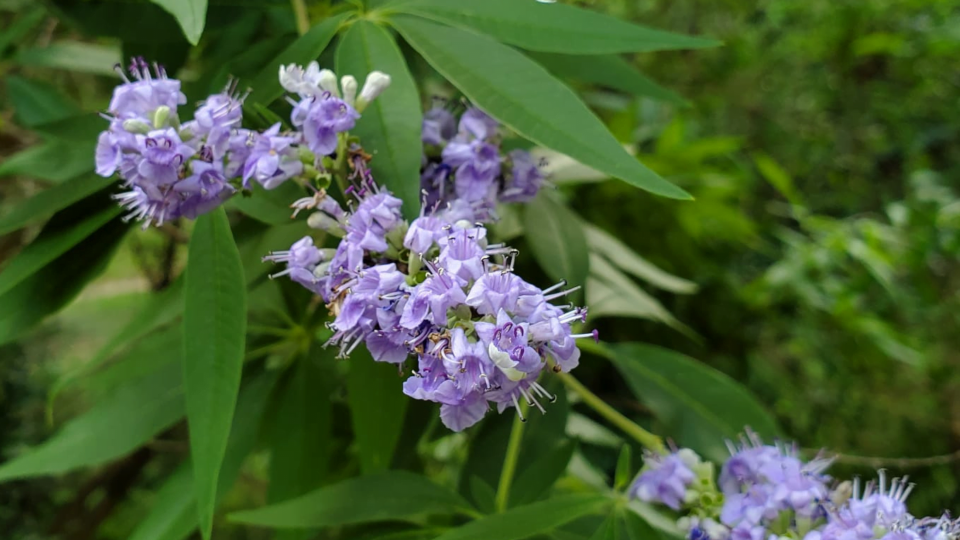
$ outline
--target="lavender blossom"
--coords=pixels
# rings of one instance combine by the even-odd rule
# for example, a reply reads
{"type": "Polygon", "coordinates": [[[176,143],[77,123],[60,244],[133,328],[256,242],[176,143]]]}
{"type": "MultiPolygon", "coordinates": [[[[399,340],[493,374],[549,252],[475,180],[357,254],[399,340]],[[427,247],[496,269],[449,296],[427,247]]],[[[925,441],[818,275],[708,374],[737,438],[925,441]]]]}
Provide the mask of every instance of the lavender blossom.
{"type": "Polygon", "coordinates": [[[635,497],[644,502],[658,502],[678,511],[687,497],[688,487],[694,482],[696,475],[691,468],[700,460],[690,451],[685,449],[664,456],[655,454],[647,454],[645,459],[647,468],[636,480],[630,490],[631,496],[635,497]]]}

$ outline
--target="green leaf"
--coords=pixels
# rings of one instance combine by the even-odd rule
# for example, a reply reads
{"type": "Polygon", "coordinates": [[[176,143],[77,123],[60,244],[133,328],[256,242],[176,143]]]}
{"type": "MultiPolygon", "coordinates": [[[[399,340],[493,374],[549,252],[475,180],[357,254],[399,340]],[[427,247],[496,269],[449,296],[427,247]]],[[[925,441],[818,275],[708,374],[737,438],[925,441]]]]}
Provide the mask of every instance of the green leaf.
{"type": "MultiPolygon", "coordinates": [[[[10,156],[0,163],[0,177],[14,175],[57,183],[61,183],[93,170],[95,165],[93,157],[96,144],[96,137],[76,144],[55,140],[38,144],[10,156]]],[[[98,184],[100,188],[114,181],[114,179],[93,180],[89,177],[84,177],[92,184],[98,184]]]]}
{"type": "MultiPolygon", "coordinates": [[[[671,535],[667,534],[663,531],[656,529],[637,514],[628,510],[622,510],[619,517],[623,522],[623,530],[625,534],[624,538],[630,540],[655,540],[671,538],[671,535]]],[[[679,540],[683,536],[673,536],[679,540]]]]}
{"type": "Polygon", "coordinates": [[[35,240],[21,251],[0,273],[0,296],[18,284],[34,275],[37,271],[87,238],[121,213],[121,207],[113,205],[87,216],[83,207],[62,212],[48,222],[35,240]]]}
{"type": "MultiPolygon", "coordinates": [[[[311,353],[300,359],[289,370],[285,380],[276,393],[277,404],[272,425],[271,436],[270,481],[267,499],[269,503],[277,503],[303,495],[320,486],[327,476],[330,454],[329,440],[332,436],[331,375],[324,374],[317,361],[329,361],[332,355],[312,354],[320,351],[317,345],[311,353]]],[[[279,540],[301,540],[312,537],[309,531],[286,531],[275,536],[279,540]]]]}
{"type": "MultiPolygon", "coordinates": [[[[304,191],[294,182],[285,182],[274,189],[268,190],[260,186],[258,182],[253,182],[252,196],[237,195],[231,198],[228,204],[241,212],[269,225],[285,225],[293,222],[292,214],[293,210],[289,207],[292,202],[304,196],[304,191]]],[[[305,212],[301,212],[298,217],[302,218],[309,214],[305,212]]]]}
{"type": "Polygon", "coordinates": [[[246,284],[238,252],[225,211],[221,208],[197,219],[190,242],[185,285],[183,328],[184,344],[184,376],[186,403],[196,494],[203,538],[210,539],[218,479],[227,443],[240,383],[244,351],[246,319],[246,284]]]}
{"type": "Polygon", "coordinates": [[[611,16],[563,4],[538,2],[531,0],[461,0],[454,2],[443,0],[413,0],[390,5],[392,10],[410,13],[441,22],[481,32],[502,42],[529,50],[576,54],[603,54],[712,47],[719,44],[714,40],[692,37],[633,24],[611,16]]]}
{"type": "Polygon", "coordinates": [[[11,44],[19,44],[24,42],[24,37],[44,20],[46,16],[46,9],[41,5],[34,5],[27,9],[19,8],[15,13],[15,19],[0,32],[0,55],[2,55],[11,44]]]}
{"type": "Polygon", "coordinates": [[[124,385],[108,398],[95,405],[92,409],[67,423],[54,437],[39,446],[0,466],[0,481],[36,476],[58,474],[79,468],[103,464],[127,454],[179,420],[184,414],[180,367],[172,363],[165,368],[135,382],[124,385]]]}
{"type": "Polygon", "coordinates": [[[803,206],[803,202],[793,183],[791,176],[773,159],[769,156],[765,154],[757,152],[752,156],[757,167],[762,176],[793,205],[803,206]]]}
{"type": "Polygon", "coordinates": [[[600,85],[642,97],[646,97],[683,106],[687,102],[676,93],[661,86],[638,71],[628,62],[618,55],[576,55],[532,52],[527,54],[555,75],[574,79],[582,82],[600,85]]]}
{"type": "Polygon", "coordinates": [[[197,45],[204,29],[206,19],[207,5],[207,0],[150,0],[154,3],[158,5],[171,14],[179,23],[187,40],[193,45],[197,45]]]}
{"type": "Polygon", "coordinates": [[[403,381],[396,365],[374,361],[368,352],[362,347],[351,353],[349,371],[347,378],[347,390],[353,428],[362,471],[367,474],[388,469],[401,434],[408,398],[401,391],[403,381]]]}
{"type": "Polygon", "coordinates": [[[542,192],[524,209],[524,230],[534,256],[548,276],[556,281],[565,280],[572,286],[585,286],[590,269],[589,253],[586,239],[578,218],[569,208],[553,199],[549,194],[542,192]]]}
{"type": "Polygon", "coordinates": [[[0,217],[0,236],[16,230],[41,220],[112,184],[115,180],[96,176],[82,176],[45,190],[30,198],[17,204],[10,212],[0,217]]]}
{"type": "MultiPolygon", "coordinates": [[[[142,309],[108,341],[103,345],[89,361],[62,375],[54,383],[48,391],[46,413],[48,420],[52,421],[54,405],[57,397],[62,390],[86,375],[94,373],[122,345],[139,347],[140,340],[158,328],[171,322],[181,315],[183,307],[183,278],[179,277],[166,289],[147,297],[142,309]]],[[[178,326],[176,331],[178,338],[180,333],[178,326]]],[[[178,348],[183,344],[178,342],[178,348]]]]}
{"type": "Polygon", "coordinates": [[[403,471],[392,471],[351,479],[319,489],[293,500],[257,509],[234,513],[229,516],[230,521],[275,528],[316,528],[377,521],[410,521],[424,515],[452,514],[464,511],[471,512],[467,503],[454,493],[435,484],[422,476],[403,471]]]}
{"type": "Polygon", "coordinates": [[[167,478],[158,491],[147,515],[137,526],[131,534],[128,540],[185,540],[197,526],[196,503],[192,495],[193,485],[193,478],[189,461],[180,465],[174,473],[167,478]]]}
{"type": "Polygon", "coordinates": [[[691,199],[686,192],[658,176],[626,152],[602,123],[570,89],[550,75],[545,69],[513,49],[487,37],[405,16],[397,16],[390,20],[409,43],[436,69],[481,108],[527,139],[570,156],[582,163],[656,194],[679,199],[691,199]]]}
{"type": "Polygon", "coordinates": [[[630,444],[624,444],[619,455],[614,480],[614,489],[621,491],[628,486],[634,475],[634,471],[632,463],[632,453],[630,444]]]}
{"type": "Polygon", "coordinates": [[[374,157],[370,164],[374,176],[403,201],[403,214],[411,220],[420,214],[420,158],[422,151],[420,139],[422,122],[421,103],[416,84],[393,37],[382,28],[371,22],[361,20],[354,23],[342,37],[337,49],[336,65],[338,73],[352,75],[363,82],[371,71],[382,71],[391,77],[391,83],[387,90],[366,108],[352,133],[358,135],[366,148],[374,157]]]}
{"type": "Polygon", "coordinates": [[[619,516],[615,513],[611,513],[602,523],[595,533],[590,538],[590,540],[625,540],[622,534],[622,526],[619,522],[619,516]]]}
{"type": "Polygon", "coordinates": [[[728,456],[723,440],[737,437],[745,427],[750,427],[762,436],[773,437],[779,433],[775,421],[759,401],[737,382],[717,370],[686,356],[663,348],[637,343],[621,343],[607,346],[604,353],[616,366],[637,398],[651,409],[660,421],[670,428],[669,434],[679,445],[692,448],[710,459],[721,461],[728,456]]]}
{"type": "Polygon", "coordinates": [[[523,469],[517,477],[510,498],[510,506],[519,506],[536,500],[549,490],[566,469],[576,448],[574,441],[566,441],[558,447],[542,455],[535,461],[523,469]]]}
{"type": "Polygon", "coordinates": [[[115,47],[82,42],[68,41],[61,41],[45,47],[22,50],[16,57],[17,63],[25,66],[50,68],[104,75],[115,75],[114,66],[121,61],[120,51],[115,47]]]}
{"type": "Polygon", "coordinates": [[[583,222],[584,231],[591,251],[602,256],[621,270],[664,290],[680,294],[692,294],[698,289],[696,284],[665,272],[643,258],[614,236],[593,225],[583,222]]]}
{"type": "Polygon", "coordinates": [[[555,497],[548,500],[514,508],[503,513],[491,515],[471,522],[440,535],[436,540],[520,540],[536,534],[546,532],[588,514],[599,513],[611,502],[601,495],[589,494],[578,494],[555,497]]]}
{"type": "MultiPolygon", "coordinates": [[[[128,540],[183,540],[198,527],[198,517],[193,489],[194,482],[189,460],[170,477],[161,489],[146,518],[140,522],[128,540]]],[[[241,390],[217,489],[218,500],[223,498],[233,485],[239,475],[243,461],[256,445],[262,418],[267,407],[268,399],[277,379],[272,373],[258,375],[245,383],[241,390]]]]}
{"type": "Polygon", "coordinates": [[[129,228],[119,217],[115,217],[87,238],[49,263],[0,297],[0,344],[6,343],[18,337],[48,316],[68,304],[83,288],[86,284],[100,274],[104,269],[129,228]]]}
{"type": "Polygon", "coordinates": [[[470,495],[476,506],[484,513],[491,513],[495,512],[496,494],[493,488],[488,483],[478,476],[470,476],[469,483],[470,495]]]}
{"type": "Polygon", "coordinates": [[[292,63],[303,65],[317,59],[332,39],[339,29],[341,24],[349,17],[351,13],[342,13],[325,19],[321,24],[312,27],[305,35],[301,36],[266,65],[254,79],[250,85],[251,91],[248,101],[267,105],[283,94],[283,90],[278,79],[278,71],[280,66],[292,63]]]}
{"type": "Polygon", "coordinates": [[[696,333],[678,320],[655,298],[644,291],[603,258],[594,254],[590,254],[591,274],[587,284],[587,298],[591,317],[617,316],[643,318],[663,323],[694,339],[699,339],[696,333]]]}
{"type": "Polygon", "coordinates": [[[50,84],[38,81],[32,81],[16,76],[8,76],[5,81],[9,100],[15,111],[18,120],[24,127],[31,127],[48,122],[59,120],[75,115],[79,112],[78,107],[50,84]]]}

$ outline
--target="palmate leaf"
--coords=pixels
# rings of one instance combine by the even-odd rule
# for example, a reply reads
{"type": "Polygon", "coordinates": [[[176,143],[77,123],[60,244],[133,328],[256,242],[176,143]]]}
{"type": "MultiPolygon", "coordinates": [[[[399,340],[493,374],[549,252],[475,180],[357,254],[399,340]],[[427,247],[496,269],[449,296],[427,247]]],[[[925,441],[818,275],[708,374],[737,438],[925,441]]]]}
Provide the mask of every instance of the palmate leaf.
{"type": "Polygon", "coordinates": [[[428,515],[446,515],[473,511],[466,502],[456,494],[430,481],[423,476],[403,471],[392,471],[351,479],[319,489],[292,500],[262,508],[234,513],[229,516],[231,521],[253,525],[283,529],[317,528],[378,521],[409,521],[428,515]]]}
{"type": "Polygon", "coordinates": [[[113,179],[84,175],[68,181],[60,185],[46,189],[34,196],[20,203],[9,212],[0,217],[0,235],[6,234],[37,222],[74,203],[103,189],[113,183],[113,179]]]}
{"type": "Polygon", "coordinates": [[[278,71],[280,66],[294,63],[303,65],[317,59],[336,34],[341,25],[351,14],[343,13],[327,18],[321,23],[313,27],[305,34],[301,36],[266,65],[250,83],[251,93],[247,100],[251,103],[258,103],[267,105],[283,94],[283,89],[280,85],[278,78],[278,71]]]}
{"type": "Polygon", "coordinates": [[[239,254],[224,210],[220,208],[197,219],[190,243],[185,285],[183,327],[184,351],[183,366],[186,403],[196,495],[201,523],[201,532],[205,539],[210,537],[219,475],[228,439],[240,383],[245,341],[246,315],[246,284],[239,254]]]}
{"type": "Polygon", "coordinates": [[[389,20],[403,36],[434,68],[455,85],[477,105],[526,139],[565,154],[587,165],[633,185],[662,196],[680,199],[691,199],[686,192],[660,177],[626,152],[602,123],[569,88],[549,74],[543,67],[513,49],[485,36],[403,15],[394,15],[389,20]]]}
{"type": "Polygon", "coordinates": [[[647,282],[654,286],[667,291],[679,294],[691,294],[697,291],[697,285],[687,280],[671,275],[644,259],[616,237],[597,227],[584,222],[583,226],[588,242],[592,251],[602,256],[621,270],[647,282]]]}
{"type": "Polygon", "coordinates": [[[343,36],[337,49],[337,73],[354,75],[361,85],[371,71],[381,71],[391,76],[391,83],[387,90],[364,110],[352,133],[358,135],[366,148],[374,157],[370,164],[374,177],[403,201],[402,212],[410,220],[420,214],[420,157],[422,152],[420,139],[422,122],[421,103],[416,84],[393,37],[382,28],[368,21],[361,20],[354,23],[343,36]]]}
{"type": "Polygon", "coordinates": [[[716,46],[718,42],[640,26],[603,14],[559,3],[544,3],[531,0],[460,0],[453,2],[446,0],[401,0],[388,5],[386,9],[409,13],[453,25],[479,31],[506,43],[530,50],[575,54],[601,54],[710,47],[716,46]]]}

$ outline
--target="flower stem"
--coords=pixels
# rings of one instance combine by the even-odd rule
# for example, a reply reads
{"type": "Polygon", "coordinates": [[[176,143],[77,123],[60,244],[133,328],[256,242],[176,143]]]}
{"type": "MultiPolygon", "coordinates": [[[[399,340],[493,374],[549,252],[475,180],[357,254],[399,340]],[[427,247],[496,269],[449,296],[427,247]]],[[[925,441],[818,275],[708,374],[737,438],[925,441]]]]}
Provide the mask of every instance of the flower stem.
{"type": "Polygon", "coordinates": [[[524,426],[525,424],[523,420],[527,411],[527,407],[525,402],[521,401],[519,404],[520,409],[513,423],[500,477],[495,500],[495,507],[497,512],[502,512],[506,510],[509,499],[509,494],[519,455],[524,426]]]}
{"type": "Polygon", "coordinates": [[[557,375],[567,387],[579,395],[585,403],[606,419],[626,433],[647,449],[659,453],[667,453],[663,440],[658,436],[644,429],[620,413],[584,386],[569,373],[558,373],[557,375]]]}
{"type": "Polygon", "coordinates": [[[305,2],[305,0],[291,0],[292,7],[294,12],[297,30],[299,35],[304,35],[309,30],[310,26],[309,18],[305,2]]]}

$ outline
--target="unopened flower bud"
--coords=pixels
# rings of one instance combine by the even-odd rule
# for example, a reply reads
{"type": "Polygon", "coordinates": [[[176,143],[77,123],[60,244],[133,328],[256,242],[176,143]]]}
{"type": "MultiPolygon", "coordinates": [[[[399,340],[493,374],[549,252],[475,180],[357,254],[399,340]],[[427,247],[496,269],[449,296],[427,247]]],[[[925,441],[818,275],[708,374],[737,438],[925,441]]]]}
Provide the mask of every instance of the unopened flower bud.
{"type": "Polygon", "coordinates": [[[282,87],[289,92],[296,93],[300,90],[303,78],[304,71],[303,68],[295,64],[290,64],[286,66],[280,66],[279,71],[279,81],[282,87]]]}
{"type": "Polygon", "coordinates": [[[339,237],[343,237],[345,233],[338,222],[326,213],[322,212],[315,212],[309,216],[307,222],[308,226],[315,229],[322,230],[339,237]]]}
{"type": "Polygon", "coordinates": [[[343,94],[343,99],[348,105],[353,106],[355,105],[358,84],[355,78],[349,74],[341,78],[341,86],[343,94]]]}
{"type": "Polygon", "coordinates": [[[374,71],[369,74],[366,79],[363,87],[358,98],[357,98],[355,107],[358,112],[362,112],[368,104],[378,97],[391,83],[391,79],[389,75],[378,71],[374,71]]]}
{"type": "Polygon", "coordinates": [[[166,106],[160,106],[154,111],[153,118],[153,123],[155,128],[159,129],[166,126],[167,122],[170,117],[171,109],[166,106]]]}
{"type": "Polygon", "coordinates": [[[332,70],[326,69],[320,70],[318,81],[320,88],[336,97],[340,97],[340,92],[337,85],[337,79],[335,74],[332,70]]]}
{"type": "Polygon", "coordinates": [[[139,119],[129,119],[124,121],[122,125],[124,130],[131,133],[138,134],[145,134],[154,129],[146,123],[139,119]]]}

